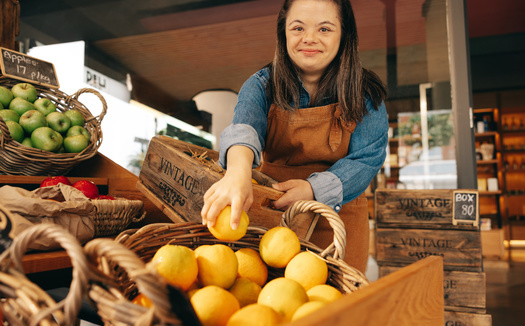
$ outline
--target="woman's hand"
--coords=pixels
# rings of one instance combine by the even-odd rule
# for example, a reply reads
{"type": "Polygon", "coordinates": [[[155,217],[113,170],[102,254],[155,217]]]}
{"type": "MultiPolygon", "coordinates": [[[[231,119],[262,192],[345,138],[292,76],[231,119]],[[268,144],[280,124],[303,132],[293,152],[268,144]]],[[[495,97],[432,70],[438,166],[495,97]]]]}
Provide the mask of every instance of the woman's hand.
{"type": "Polygon", "coordinates": [[[201,211],[202,223],[210,226],[214,225],[217,217],[224,207],[231,205],[231,218],[230,222],[232,229],[237,229],[239,224],[242,211],[248,211],[253,203],[252,172],[253,153],[251,149],[243,146],[234,146],[228,150],[227,167],[226,173],[224,177],[209,188],[204,195],[204,204],[201,211]]]}
{"type": "Polygon", "coordinates": [[[275,208],[285,210],[299,200],[313,200],[314,198],[313,190],[309,182],[305,180],[296,179],[292,179],[281,183],[277,183],[272,185],[273,188],[279,191],[286,192],[280,198],[273,202],[275,208]]]}

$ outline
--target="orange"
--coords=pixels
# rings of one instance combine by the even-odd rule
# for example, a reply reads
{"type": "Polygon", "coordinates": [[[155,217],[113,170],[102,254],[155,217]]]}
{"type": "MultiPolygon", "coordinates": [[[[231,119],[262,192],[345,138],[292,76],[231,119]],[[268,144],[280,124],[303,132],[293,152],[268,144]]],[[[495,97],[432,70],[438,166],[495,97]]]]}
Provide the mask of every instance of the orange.
{"type": "Polygon", "coordinates": [[[262,287],[266,283],[268,274],[268,268],[262,259],[257,251],[251,248],[241,248],[235,252],[238,262],[238,277],[246,278],[251,280],[257,284],[262,287]]]}
{"type": "Polygon", "coordinates": [[[169,284],[179,287],[185,291],[196,281],[198,273],[198,267],[196,258],[194,252],[188,247],[177,245],[164,245],[158,249],[150,263],[162,277],[164,277],[169,284]]]}
{"type": "Polygon", "coordinates": [[[198,280],[203,286],[214,285],[227,289],[231,287],[237,278],[238,266],[237,258],[233,250],[228,246],[221,244],[216,244],[212,245],[206,245],[201,248],[196,249],[197,253],[196,258],[198,266],[198,280]]]}
{"type": "Polygon", "coordinates": [[[262,237],[259,244],[259,252],[261,257],[265,263],[272,267],[279,268],[284,268],[293,257],[300,252],[301,248],[299,239],[295,232],[288,228],[279,226],[280,227],[275,227],[267,231],[262,237]]]}
{"type": "Polygon", "coordinates": [[[231,206],[226,206],[219,214],[214,225],[212,226],[208,226],[209,230],[215,238],[225,241],[236,241],[242,238],[246,234],[249,223],[249,218],[245,211],[242,211],[240,221],[238,227],[234,230],[232,228],[230,223],[231,219],[231,206]]]}
{"type": "Polygon", "coordinates": [[[284,318],[284,321],[290,321],[293,315],[298,308],[305,303],[308,302],[308,297],[303,287],[296,281],[282,277],[269,281],[262,289],[259,295],[257,303],[271,307],[284,318]]]}
{"type": "Polygon", "coordinates": [[[222,288],[214,285],[210,285],[196,291],[191,297],[190,301],[198,318],[203,326],[225,326],[232,315],[240,309],[239,303],[233,294],[222,288]]]}
{"type": "Polygon", "coordinates": [[[286,267],[284,277],[293,279],[301,284],[305,289],[307,291],[315,285],[324,284],[326,283],[328,274],[328,267],[325,261],[317,255],[311,252],[306,251],[300,253],[293,257],[286,267]]]}

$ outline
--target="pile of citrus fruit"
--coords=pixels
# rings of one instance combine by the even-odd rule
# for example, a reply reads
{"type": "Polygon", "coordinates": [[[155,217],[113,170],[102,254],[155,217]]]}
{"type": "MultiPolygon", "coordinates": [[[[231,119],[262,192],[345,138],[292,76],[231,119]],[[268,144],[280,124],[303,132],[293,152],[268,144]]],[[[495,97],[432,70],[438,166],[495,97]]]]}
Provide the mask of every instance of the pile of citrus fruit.
{"type": "MultiPolygon", "coordinates": [[[[342,293],[327,283],[328,269],[326,262],[316,254],[306,251],[301,252],[300,241],[293,231],[284,227],[274,227],[266,232],[260,240],[258,251],[248,247],[235,250],[224,244],[200,245],[192,250],[186,246],[166,244],[158,249],[148,266],[155,269],[168,283],[178,287],[186,292],[197,315],[203,326],[225,326],[276,325],[298,319],[341,297],[342,293]],[[284,276],[271,279],[267,276],[269,267],[284,270],[284,276]]],[[[219,215],[212,233],[218,239],[239,239],[245,235],[249,221],[247,215],[243,214],[239,228],[235,230],[228,229],[230,214],[229,206],[219,215]]],[[[132,302],[146,306],[152,304],[140,293],[132,302]]]]}

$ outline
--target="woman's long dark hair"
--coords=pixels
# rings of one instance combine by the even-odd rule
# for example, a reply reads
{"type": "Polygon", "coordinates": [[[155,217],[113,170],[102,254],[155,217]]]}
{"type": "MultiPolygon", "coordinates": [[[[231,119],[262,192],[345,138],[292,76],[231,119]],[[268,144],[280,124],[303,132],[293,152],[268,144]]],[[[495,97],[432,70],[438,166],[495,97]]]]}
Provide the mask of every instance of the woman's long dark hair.
{"type": "MultiPolygon", "coordinates": [[[[323,99],[327,97],[339,103],[346,121],[361,121],[366,112],[365,103],[365,98],[368,94],[376,109],[387,96],[386,87],[378,76],[373,72],[362,67],[358,51],[358,40],[356,22],[350,0],[331,0],[339,9],[342,29],[341,38],[338,54],[327,68],[320,80],[317,92],[312,100],[312,104],[318,104],[323,99]]],[[[284,109],[293,110],[298,108],[301,85],[298,68],[290,58],[287,52],[286,37],[286,18],[290,7],[294,0],[285,0],[278,15],[277,24],[277,44],[273,62],[269,64],[270,72],[270,78],[267,91],[272,101],[284,109]]]]}

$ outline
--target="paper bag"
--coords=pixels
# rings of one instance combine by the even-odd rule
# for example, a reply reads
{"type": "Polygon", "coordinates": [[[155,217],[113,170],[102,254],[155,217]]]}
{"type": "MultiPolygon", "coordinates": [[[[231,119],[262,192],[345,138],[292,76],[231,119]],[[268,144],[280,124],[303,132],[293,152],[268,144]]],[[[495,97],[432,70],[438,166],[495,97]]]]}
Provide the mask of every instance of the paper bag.
{"type": "MultiPolygon", "coordinates": [[[[54,186],[39,188],[33,191],[7,185],[0,187],[0,204],[11,214],[2,214],[0,226],[3,230],[1,233],[4,238],[7,234],[12,238],[34,224],[43,223],[57,224],[65,228],[83,244],[90,240],[94,237],[94,225],[95,207],[92,202],[74,187],[62,184],[54,186]],[[8,219],[12,221],[3,221],[8,219]]],[[[60,247],[57,243],[43,239],[35,242],[28,248],[35,250],[47,250],[56,249],[60,247]]]]}

